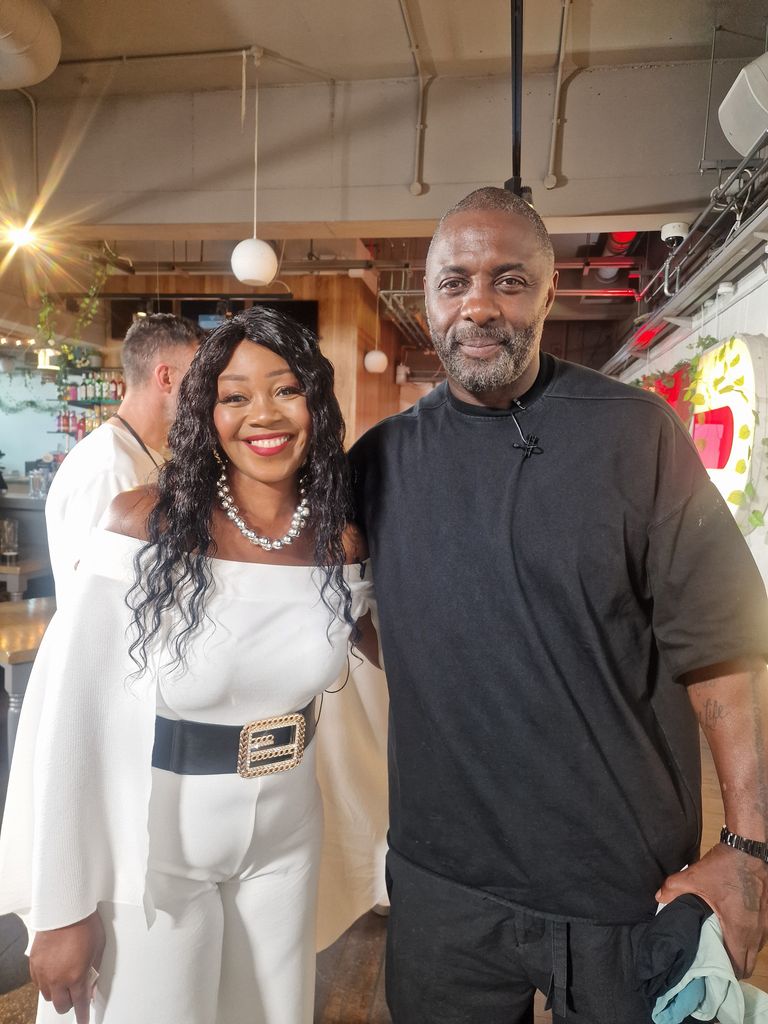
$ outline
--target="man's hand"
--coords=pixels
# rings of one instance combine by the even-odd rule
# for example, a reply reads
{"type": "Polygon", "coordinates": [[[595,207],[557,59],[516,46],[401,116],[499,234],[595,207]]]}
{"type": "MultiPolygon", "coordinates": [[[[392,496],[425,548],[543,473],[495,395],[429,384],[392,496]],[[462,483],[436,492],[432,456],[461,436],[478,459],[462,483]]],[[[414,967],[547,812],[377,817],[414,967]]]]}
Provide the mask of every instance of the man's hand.
{"type": "Polygon", "coordinates": [[[104,928],[97,911],[83,920],[62,928],[37,932],[30,953],[30,974],[45,999],[53,1003],[57,1013],[62,1014],[74,1007],[77,1024],[88,1024],[93,987],[91,968],[99,970],[105,942],[104,928]]]}
{"type": "Polygon", "coordinates": [[[724,942],[737,978],[746,978],[752,974],[758,953],[768,938],[768,865],[757,858],[721,844],[713,848],[696,864],[667,878],[656,896],[657,901],[667,903],[686,892],[697,894],[710,905],[720,921],[724,942]]]}

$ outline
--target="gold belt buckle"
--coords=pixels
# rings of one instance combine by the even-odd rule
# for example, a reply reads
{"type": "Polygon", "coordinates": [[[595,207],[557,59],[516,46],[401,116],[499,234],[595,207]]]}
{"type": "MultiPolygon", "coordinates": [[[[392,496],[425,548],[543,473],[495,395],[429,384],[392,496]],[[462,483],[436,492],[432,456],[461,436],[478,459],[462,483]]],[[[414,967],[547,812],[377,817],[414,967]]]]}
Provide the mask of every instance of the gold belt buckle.
{"type": "Polygon", "coordinates": [[[293,713],[286,715],[256,721],[246,724],[241,731],[240,735],[237,773],[244,778],[250,778],[272,774],[293,768],[301,762],[304,750],[305,730],[305,719],[303,714],[293,713]],[[285,727],[291,727],[293,731],[291,740],[285,744],[275,745],[276,740],[271,731],[285,727]]]}

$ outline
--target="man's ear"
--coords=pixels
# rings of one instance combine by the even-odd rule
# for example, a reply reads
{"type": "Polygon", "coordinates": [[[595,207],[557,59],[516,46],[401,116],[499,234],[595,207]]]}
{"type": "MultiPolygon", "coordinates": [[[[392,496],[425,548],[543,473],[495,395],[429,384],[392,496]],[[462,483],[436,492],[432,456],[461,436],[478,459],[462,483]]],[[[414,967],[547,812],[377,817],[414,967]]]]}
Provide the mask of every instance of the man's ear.
{"type": "Polygon", "coordinates": [[[166,394],[170,394],[173,386],[172,377],[172,369],[169,364],[163,363],[158,363],[153,370],[153,379],[160,390],[166,394]]]}
{"type": "Polygon", "coordinates": [[[550,285],[548,290],[547,303],[546,309],[548,314],[551,309],[556,295],[557,284],[559,277],[559,271],[554,271],[550,285]]]}

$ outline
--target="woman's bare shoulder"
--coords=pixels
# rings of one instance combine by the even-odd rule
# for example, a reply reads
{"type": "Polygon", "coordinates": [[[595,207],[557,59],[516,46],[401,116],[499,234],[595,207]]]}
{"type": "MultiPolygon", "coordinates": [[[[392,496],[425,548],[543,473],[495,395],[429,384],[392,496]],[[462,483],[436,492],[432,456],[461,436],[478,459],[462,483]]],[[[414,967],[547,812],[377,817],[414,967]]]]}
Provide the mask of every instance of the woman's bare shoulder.
{"type": "Polygon", "coordinates": [[[342,541],[344,546],[346,562],[351,563],[363,561],[368,558],[368,549],[366,540],[364,535],[358,526],[353,523],[348,523],[343,534],[342,541]]]}
{"type": "Polygon", "coordinates": [[[147,540],[147,520],[157,501],[157,490],[155,486],[147,485],[123,492],[114,498],[100,523],[101,527],[108,531],[143,540],[147,540]]]}

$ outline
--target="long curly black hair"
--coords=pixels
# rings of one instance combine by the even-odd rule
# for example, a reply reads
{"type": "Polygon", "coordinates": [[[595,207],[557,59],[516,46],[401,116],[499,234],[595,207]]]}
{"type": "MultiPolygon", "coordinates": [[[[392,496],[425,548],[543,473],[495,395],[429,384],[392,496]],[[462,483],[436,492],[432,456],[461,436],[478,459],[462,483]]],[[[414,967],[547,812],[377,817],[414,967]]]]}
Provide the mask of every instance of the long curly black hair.
{"type": "Polygon", "coordinates": [[[162,633],[170,649],[170,667],[184,666],[190,638],[205,618],[206,597],[213,583],[210,561],[217,551],[211,532],[220,468],[213,453],[220,450],[212,415],[218,396],[218,377],[227,366],[237,346],[244,340],[266,347],[284,359],[304,389],[312,424],[310,447],[302,473],[310,508],[309,524],[314,533],[314,563],[320,574],[320,595],[333,617],[339,614],[354,628],[351,612],[351,594],[343,572],[345,560],[343,534],[351,506],[347,466],[343,447],[344,423],[333,388],[334,367],[321,352],[314,334],[287,316],[262,306],[255,306],[220,325],[202,344],[180,386],[176,417],[168,437],[172,456],[158,475],[158,498],[147,520],[148,542],[135,557],[136,582],[128,595],[135,628],[129,651],[140,672],[147,668],[147,646],[162,633]],[[170,632],[162,628],[168,612],[173,617],[170,632]]]}

